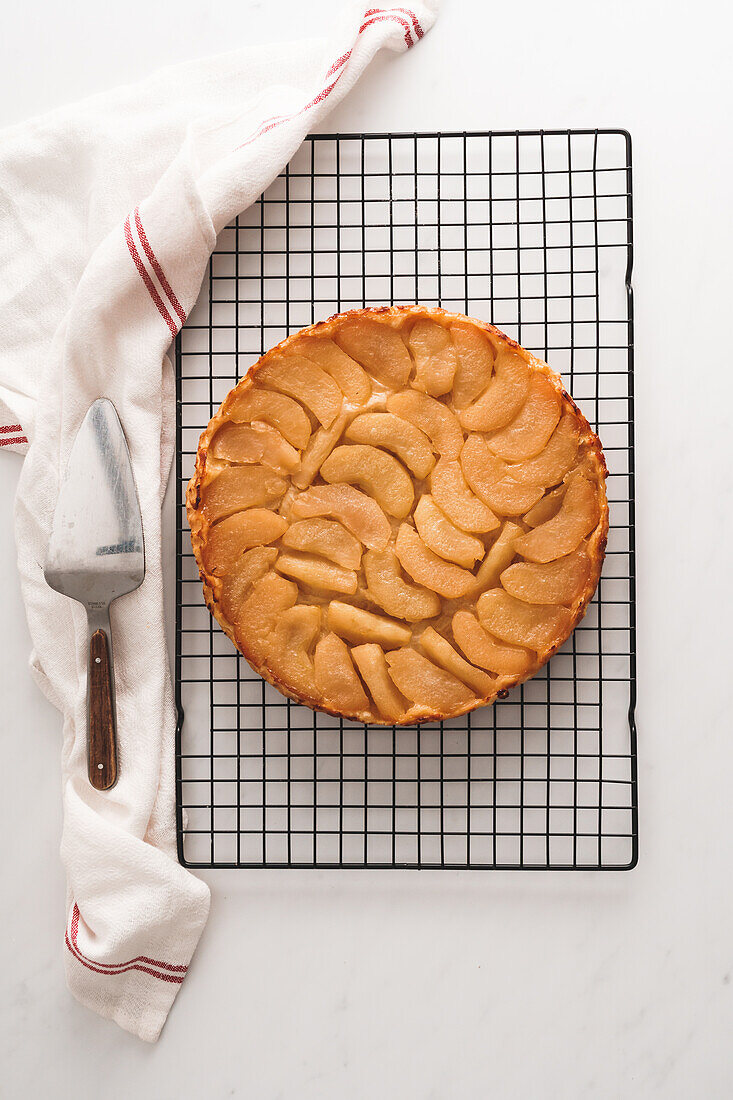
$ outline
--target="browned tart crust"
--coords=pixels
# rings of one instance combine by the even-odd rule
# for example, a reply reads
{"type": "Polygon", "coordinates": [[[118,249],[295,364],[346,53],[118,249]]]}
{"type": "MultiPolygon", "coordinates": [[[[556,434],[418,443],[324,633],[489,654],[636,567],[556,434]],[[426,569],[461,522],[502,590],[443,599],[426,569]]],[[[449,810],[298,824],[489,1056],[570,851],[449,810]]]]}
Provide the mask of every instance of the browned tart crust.
{"type": "Polygon", "coordinates": [[[229,394],[200,438],[196,467],[187,492],[187,512],[207,606],[255,670],[286,695],[313,708],[365,722],[402,724],[449,718],[485,704],[533,675],[568,637],[585,612],[599,579],[608,531],[605,463],[598,438],[550,368],[489,324],[434,308],[414,306],[351,311],[300,331],[263,355],[229,394]]]}

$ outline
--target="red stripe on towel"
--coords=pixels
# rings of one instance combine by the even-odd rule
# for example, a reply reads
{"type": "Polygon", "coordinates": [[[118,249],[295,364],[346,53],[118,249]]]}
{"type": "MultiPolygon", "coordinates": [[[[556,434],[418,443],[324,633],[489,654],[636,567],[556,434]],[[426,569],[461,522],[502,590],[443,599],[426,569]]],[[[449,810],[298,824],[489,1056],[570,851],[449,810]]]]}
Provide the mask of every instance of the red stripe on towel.
{"type": "MultiPolygon", "coordinates": [[[[399,12],[405,14],[411,20],[416,37],[418,40],[423,37],[424,33],[414,12],[409,9],[402,7],[395,7],[388,9],[392,12],[399,12]]],[[[374,14],[380,13],[384,13],[385,9],[371,9],[365,13],[365,18],[374,14]]]]}
{"type": "MultiPolygon", "coordinates": [[[[290,115],[273,117],[263,121],[258,127],[237,149],[241,149],[282,123],[293,119],[327,98],[344,72],[346,63],[353,52],[353,48],[333,63],[326,73],[326,79],[338,71],[335,80],[323,88],[314,98],[298,111],[290,115]]],[[[395,10],[371,9],[365,13],[365,19],[358,31],[358,36],[369,26],[378,21],[393,21],[405,28],[405,41],[408,48],[414,45],[409,24],[406,19],[395,13],[400,11],[410,18],[417,39],[421,38],[424,33],[413,11],[405,8],[393,9],[395,10]]]]}
{"type": "Polygon", "coordinates": [[[144,250],[158,280],[182,324],[186,322],[186,315],[171,287],[150,245],[141,221],[138,206],[134,211],[135,224],[144,250]]]}
{"type": "Polygon", "coordinates": [[[177,336],[178,328],[168,312],[143,263],[134,241],[132,234],[129,214],[124,223],[124,230],[127,246],[134,263],[147,290],[161,316],[165,321],[173,337],[177,336]]]}
{"type": "Polygon", "coordinates": [[[187,965],[173,965],[144,956],[138,956],[123,963],[115,964],[101,963],[84,955],[78,945],[78,927],[80,916],[78,906],[74,902],[70,928],[66,933],[65,939],[66,945],[72,955],[83,965],[94,972],[109,976],[125,973],[134,970],[145,972],[161,980],[178,984],[182,983],[187,971],[187,965]],[[160,969],[151,969],[155,967],[160,969]]]}
{"type": "Polygon", "coordinates": [[[369,18],[366,17],[358,32],[361,33],[369,26],[380,21],[393,21],[401,24],[405,29],[405,41],[408,48],[412,47],[414,43],[412,39],[410,25],[407,20],[391,12],[386,12],[381,9],[374,9],[364,14],[369,18]]]}

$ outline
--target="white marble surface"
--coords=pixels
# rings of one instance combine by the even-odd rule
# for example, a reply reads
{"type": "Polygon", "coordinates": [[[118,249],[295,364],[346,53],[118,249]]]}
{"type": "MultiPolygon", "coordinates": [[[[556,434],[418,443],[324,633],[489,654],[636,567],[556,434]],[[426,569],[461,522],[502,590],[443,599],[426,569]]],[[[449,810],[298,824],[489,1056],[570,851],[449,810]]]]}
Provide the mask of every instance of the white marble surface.
{"type": "MultiPolygon", "coordinates": [[[[211,920],[161,1041],[149,1048],[77,1006],[66,992],[62,971],[63,881],[59,860],[58,717],[32,684],[26,665],[29,643],[15,571],[11,516],[20,458],[0,457],[0,565],[4,577],[0,669],[3,758],[0,814],[5,888],[0,952],[0,1094],[13,1100],[41,1095],[88,1100],[250,1097],[257,1100],[559,1098],[725,1098],[733,1095],[733,844],[729,803],[733,762],[730,565],[733,501],[729,468],[733,366],[730,347],[732,229],[729,50],[721,3],[591,5],[579,2],[508,4],[447,0],[441,21],[416,51],[399,60],[380,59],[327,126],[341,130],[621,125],[633,132],[635,159],[639,608],[640,864],[626,874],[266,872],[206,874],[214,895],[211,920]]],[[[308,22],[337,9],[336,0],[226,0],[211,6],[192,0],[133,1],[104,7],[80,0],[66,5],[14,5],[3,14],[5,57],[0,72],[0,122],[8,123],[75,97],[140,77],[155,66],[243,42],[306,33],[308,22]]]]}

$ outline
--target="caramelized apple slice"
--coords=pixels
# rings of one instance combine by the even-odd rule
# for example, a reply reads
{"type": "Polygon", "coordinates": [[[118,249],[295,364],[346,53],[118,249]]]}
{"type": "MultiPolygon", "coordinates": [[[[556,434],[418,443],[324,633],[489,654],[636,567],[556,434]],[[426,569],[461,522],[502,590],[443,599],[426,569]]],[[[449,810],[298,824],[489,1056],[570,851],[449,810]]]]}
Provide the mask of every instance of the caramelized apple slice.
{"type": "Polygon", "coordinates": [[[546,564],[518,562],[508,567],[501,575],[501,583],[506,591],[511,595],[526,602],[538,604],[571,604],[581,596],[588,582],[590,574],[590,561],[585,550],[582,546],[568,555],[546,564]]]}
{"type": "Polygon", "coordinates": [[[556,515],[516,540],[516,551],[529,561],[546,563],[569,554],[577,548],[582,540],[598,523],[600,512],[597,488],[582,476],[576,476],[569,482],[559,510],[556,515]]]}
{"type": "Polygon", "coordinates": [[[517,537],[523,533],[523,528],[514,523],[506,521],[480,566],[475,578],[473,592],[477,593],[498,585],[500,575],[510,564],[516,555],[514,544],[517,537]]]}
{"type": "Polygon", "coordinates": [[[272,546],[256,546],[243,554],[233,566],[231,572],[224,577],[219,601],[224,615],[232,622],[236,621],[238,612],[248,591],[255,582],[267,573],[278,555],[278,551],[272,546]]]}
{"type": "Polygon", "coordinates": [[[460,460],[464,476],[474,493],[498,515],[520,515],[535,505],[545,491],[541,487],[519,484],[506,475],[506,465],[491,452],[483,436],[478,434],[473,434],[468,437],[463,447],[460,460]]]}
{"type": "Polygon", "coordinates": [[[334,379],[346,398],[351,404],[364,405],[370,398],[372,389],[369,377],[359,364],[330,339],[316,336],[305,336],[300,338],[292,345],[292,350],[303,355],[323,369],[334,379]]]}
{"type": "Polygon", "coordinates": [[[518,414],[526,398],[530,377],[530,368],[520,354],[502,343],[498,347],[494,364],[494,374],[484,394],[474,404],[469,406],[459,413],[459,419],[463,427],[471,431],[494,431],[505,426],[518,414]]]}
{"type": "Polygon", "coordinates": [[[463,434],[459,423],[455,416],[444,404],[424,394],[410,390],[390,396],[387,400],[387,411],[407,420],[424,433],[430,440],[434,451],[446,458],[457,458],[463,443],[463,434]]]}
{"type": "Polygon", "coordinates": [[[326,459],[331,453],[338,441],[348,420],[348,413],[341,413],[329,428],[320,427],[312,436],[309,443],[303,454],[300,469],[296,471],[292,478],[293,484],[300,489],[305,489],[310,485],[326,459]]]}
{"type": "Polygon", "coordinates": [[[411,638],[411,631],[403,625],[394,621],[348,604],[335,600],[330,603],[328,611],[328,628],[343,638],[356,643],[375,642],[386,648],[392,648],[408,644],[411,638]]]}
{"type": "Polygon", "coordinates": [[[577,421],[573,415],[566,413],[561,418],[554,432],[543,450],[533,458],[507,467],[507,475],[517,482],[532,485],[550,486],[558,483],[571,467],[575,459],[579,443],[579,429],[577,421]]]}
{"type": "Polygon", "coordinates": [[[318,554],[329,559],[345,569],[356,570],[360,567],[362,552],[361,543],[337,521],[320,518],[297,520],[288,529],[282,537],[283,545],[296,550],[318,554]]]}
{"type": "Polygon", "coordinates": [[[441,608],[441,602],[434,591],[409,584],[402,578],[398,558],[390,548],[383,551],[368,550],[364,557],[364,566],[368,589],[366,595],[391,616],[413,622],[439,615],[441,608]]]}
{"type": "Polygon", "coordinates": [[[301,585],[321,591],[354,594],[357,589],[357,574],[353,571],[344,569],[336,564],[318,559],[289,553],[281,553],[276,562],[275,567],[277,571],[298,581],[301,585]]]}
{"type": "Polygon", "coordinates": [[[461,657],[445,638],[431,627],[427,627],[421,634],[418,640],[421,647],[430,659],[463,682],[480,697],[485,698],[492,696],[496,692],[495,681],[483,671],[476,668],[461,657]]]}
{"type": "Polygon", "coordinates": [[[351,650],[351,655],[367,687],[378,710],[389,721],[395,723],[400,722],[408,709],[407,702],[397,690],[389,674],[384,653],[380,646],[372,643],[358,646],[351,650]]]}
{"type": "Polygon", "coordinates": [[[273,572],[268,572],[254,584],[252,590],[242,605],[235,623],[235,636],[240,649],[251,659],[260,664],[265,660],[271,641],[274,623],[281,614],[295,604],[298,594],[298,586],[273,572]]]}
{"type": "Polygon", "coordinates": [[[273,503],[283,495],[287,487],[286,481],[274,474],[270,469],[259,466],[239,466],[225,468],[201,489],[201,505],[204,514],[211,523],[244,509],[273,503]]]}
{"type": "Polygon", "coordinates": [[[335,341],[350,357],[360,363],[371,376],[388,388],[399,389],[407,384],[412,368],[410,355],[398,332],[385,322],[379,322],[368,317],[356,314],[348,318],[335,333],[335,341]]]}
{"type": "Polygon", "coordinates": [[[214,435],[208,450],[210,456],[235,464],[262,463],[278,474],[289,474],[297,465],[300,458],[298,451],[288,443],[278,431],[267,424],[261,423],[254,425],[239,424],[231,421],[222,426],[214,435]]]}
{"type": "Polygon", "coordinates": [[[403,568],[417,583],[429,588],[447,598],[459,598],[467,594],[473,586],[474,578],[470,572],[439,557],[427,548],[417,532],[408,524],[402,524],[398,531],[395,546],[396,553],[403,568]]]}
{"type": "Polygon", "coordinates": [[[428,438],[409,421],[391,413],[367,413],[356,417],[349,426],[345,434],[347,439],[359,444],[369,444],[381,447],[396,454],[418,478],[425,479],[436,464],[428,438]]]}
{"type": "Polygon", "coordinates": [[[274,358],[259,369],[257,373],[257,381],[276,390],[289,395],[310,409],[324,427],[329,427],[339,413],[343,400],[343,394],[329,374],[304,357],[289,356],[280,358],[274,358]]]}
{"type": "Polygon", "coordinates": [[[464,478],[459,462],[454,460],[448,461],[441,458],[431,475],[430,484],[432,495],[438,505],[454,524],[465,531],[483,533],[498,529],[499,521],[495,515],[469,488],[464,478]]]}
{"type": "Polygon", "coordinates": [[[391,536],[391,527],[388,519],[376,501],[349,485],[336,484],[332,485],[318,485],[301,494],[293,501],[291,512],[293,518],[306,518],[329,515],[336,518],[363,543],[370,548],[381,550],[387,546],[391,536]]]}
{"type": "Polygon", "coordinates": [[[345,712],[362,712],[369,709],[369,702],[356,672],[347,645],[335,634],[331,632],[322,637],[317,644],[315,651],[315,682],[328,705],[345,712]]]}
{"type": "Polygon", "coordinates": [[[273,625],[268,648],[267,664],[285,686],[311,698],[318,698],[319,694],[315,679],[314,669],[309,652],[320,629],[321,611],[319,607],[300,604],[278,613],[273,625]]]}
{"type": "Polygon", "coordinates": [[[460,680],[450,673],[434,664],[411,648],[403,648],[386,654],[386,659],[391,677],[399,690],[409,700],[431,713],[449,714],[457,709],[469,706],[476,698],[473,692],[460,680]]]}
{"type": "Polygon", "coordinates": [[[231,572],[239,557],[247,550],[255,546],[271,543],[281,536],[287,528],[287,521],[281,516],[267,509],[250,509],[238,512],[210,528],[203,552],[203,560],[206,569],[215,575],[221,576],[231,572]]]}
{"type": "Polygon", "coordinates": [[[529,670],[533,659],[531,653],[525,648],[502,644],[482,627],[475,615],[466,610],[460,610],[453,616],[452,629],[454,639],[471,662],[499,675],[521,676],[529,670]]]}
{"type": "Polygon", "coordinates": [[[538,503],[525,515],[524,520],[529,527],[534,528],[554,517],[559,512],[567,486],[562,484],[551,492],[542,497],[538,503]]]}
{"type": "Polygon", "coordinates": [[[415,389],[436,397],[446,394],[451,390],[457,367],[457,357],[448,331],[441,325],[427,318],[420,318],[415,323],[409,333],[407,340],[415,362],[416,372],[412,384],[415,389]]]}
{"type": "Polygon", "coordinates": [[[307,445],[311,432],[311,426],[307,415],[301,406],[295,401],[283,394],[263,388],[258,385],[250,388],[240,394],[236,394],[228,408],[229,417],[234,421],[241,423],[250,423],[254,421],[262,421],[276,428],[292,446],[302,450],[307,445]]]}
{"type": "Polygon", "coordinates": [[[493,346],[486,335],[472,324],[458,322],[452,325],[450,330],[458,359],[458,364],[454,380],[452,398],[454,406],[459,410],[468,407],[488,386],[492,375],[495,353],[493,346]]]}
{"type": "Polygon", "coordinates": [[[507,462],[520,462],[538,455],[547,444],[559,421],[561,406],[559,394],[547,376],[539,371],[533,371],[526,400],[515,419],[506,427],[489,437],[488,445],[492,452],[507,462]]]}
{"type": "Polygon", "coordinates": [[[567,636],[572,623],[572,615],[566,607],[551,605],[535,605],[516,599],[500,588],[494,588],[480,595],[477,605],[478,616],[483,626],[499,638],[512,644],[528,646],[541,654],[545,653],[567,636]]]}
{"type": "Polygon", "coordinates": [[[455,563],[467,569],[472,569],[476,561],[484,556],[485,550],[484,544],[478,539],[462,531],[452,523],[437,505],[430,495],[424,495],[420,500],[414,512],[414,520],[418,533],[427,547],[442,558],[455,563]]]}
{"type": "Polygon", "coordinates": [[[413,483],[408,473],[397,459],[381,449],[367,445],[352,444],[336,447],[320,469],[325,482],[355,484],[367,492],[387,514],[403,519],[411,510],[414,498],[413,483]]]}

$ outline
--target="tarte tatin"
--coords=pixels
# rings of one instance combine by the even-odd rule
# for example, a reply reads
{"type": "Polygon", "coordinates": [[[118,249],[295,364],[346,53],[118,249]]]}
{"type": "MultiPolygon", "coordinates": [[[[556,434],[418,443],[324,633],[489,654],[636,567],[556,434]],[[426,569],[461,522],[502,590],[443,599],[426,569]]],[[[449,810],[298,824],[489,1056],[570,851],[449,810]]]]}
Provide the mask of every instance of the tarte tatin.
{"type": "Polygon", "coordinates": [[[552,370],[492,325],[435,308],[411,306],[351,311],[302,330],[263,355],[226,398],[201,437],[186,500],[193,547],[210,611],[254,669],[284,694],[313,708],[368,723],[403,724],[446,719],[485,705],[534,674],[565,641],[584,614],[598,582],[608,531],[605,464],[599,440],[552,370]]]}

